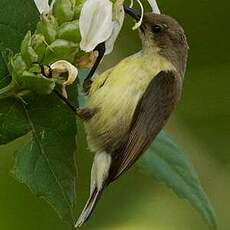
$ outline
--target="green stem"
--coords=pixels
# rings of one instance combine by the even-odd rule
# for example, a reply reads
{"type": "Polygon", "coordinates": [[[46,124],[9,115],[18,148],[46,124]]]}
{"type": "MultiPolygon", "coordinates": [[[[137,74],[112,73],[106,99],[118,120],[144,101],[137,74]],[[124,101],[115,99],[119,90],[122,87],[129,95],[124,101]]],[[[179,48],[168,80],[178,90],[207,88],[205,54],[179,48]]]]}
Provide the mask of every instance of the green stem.
{"type": "Polygon", "coordinates": [[[10,84],[5,87],[1,89],[0,90],[0,99],[3,99],[14,96],[15,95],[16,95],[17,88],[18,88],[15,83],[15,82],[12,81],[10,84]]]}

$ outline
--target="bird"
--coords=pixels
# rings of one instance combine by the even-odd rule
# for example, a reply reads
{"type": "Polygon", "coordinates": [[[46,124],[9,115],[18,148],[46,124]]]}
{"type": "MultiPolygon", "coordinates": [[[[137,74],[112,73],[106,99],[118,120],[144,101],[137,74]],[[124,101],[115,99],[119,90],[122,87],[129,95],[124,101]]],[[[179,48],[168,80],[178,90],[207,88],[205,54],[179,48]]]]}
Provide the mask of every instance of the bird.
{"type": "MultiPolygon", "coordinates": [[[[78,110],[78,114],[84,121],[88,144],[91,151],[95,153],[91,171],[91,178],[89,198],[74,227],[79,227],[85,223],[91,216],[96,205],[107,186],[116,180],[133,165],[148,148],[165,125],[176,106],[181,98],[183,82],[187,64],[188,50],[189,49],[185,33],[181,25],[173,18],[169,16],[150,12],[144,13],[142,22],[139,28],[139,34],[142,44],[142,49],[138,52],[121,60],[118,64],[95,77],[93,77],[88,94],[88,101],[86,106],[78,110]]],[[[125,12],[138,22],[141,17],[140,13],[130,7],[125,7],[125,12]]]]}

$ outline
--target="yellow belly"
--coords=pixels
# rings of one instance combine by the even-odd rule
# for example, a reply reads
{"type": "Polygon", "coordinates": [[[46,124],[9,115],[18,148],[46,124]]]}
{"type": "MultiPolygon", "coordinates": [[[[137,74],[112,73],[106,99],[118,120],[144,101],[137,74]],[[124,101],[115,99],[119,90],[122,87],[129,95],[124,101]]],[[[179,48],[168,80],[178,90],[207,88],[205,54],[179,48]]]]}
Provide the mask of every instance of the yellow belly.
{"type": "Polygon", "coordinates": [[[99,151],[103,151],[116,148],[127,135],[132,119],[134,112],[139,101],[151,80],[162,70],[162,66],[157,63],[153,64],[149,64],[147,60],[140,54],[136,54],[125,59],[112,69],[96,78],[93,83],[89,95],[87,107],[99,109],[98,111],[92,119],[86,123],[86,128],[88,136],[88,143],[91,150],[96,152],[99,151]]]}

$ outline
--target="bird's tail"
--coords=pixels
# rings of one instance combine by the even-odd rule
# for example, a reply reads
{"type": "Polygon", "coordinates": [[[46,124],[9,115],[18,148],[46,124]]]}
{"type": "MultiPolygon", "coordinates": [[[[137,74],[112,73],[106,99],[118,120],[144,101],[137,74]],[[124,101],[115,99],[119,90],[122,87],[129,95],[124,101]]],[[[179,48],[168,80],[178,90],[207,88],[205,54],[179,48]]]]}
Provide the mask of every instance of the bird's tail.
{"type": "Polygon", "coordinates": [[[84,208],[79,217],[75,226],[76,227],[80,227],[89,219],[92,214],[94,209],[96,206],[97,202],[100,198],[103,192],[104,188],[103,188],[99,190],[96,187],[92,192],[84,208]]]}
{"type": "Polygon", "coordinates": [[[108,180],[109,172],[111,164],[111,157],[108,153],[104,152],[98,152],[95,156],[91,172],[91,183],[90,196],[78,220],[75,226],[75,227],[79,227],[85,223],[88,220],[92,213],[105,188],[108,184],[108,180]]]}

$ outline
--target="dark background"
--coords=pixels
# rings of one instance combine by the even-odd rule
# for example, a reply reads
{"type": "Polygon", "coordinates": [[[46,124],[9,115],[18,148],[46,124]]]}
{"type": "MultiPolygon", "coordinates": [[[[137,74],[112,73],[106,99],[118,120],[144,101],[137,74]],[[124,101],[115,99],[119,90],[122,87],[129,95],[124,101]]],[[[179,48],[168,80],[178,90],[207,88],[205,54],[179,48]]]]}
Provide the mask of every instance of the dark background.
{"type": "MultiPolygon", "coordinates": [[[[185,77],[183,98],[177,110],[167,125],[166,130],[185,151],[193,163],[200,177],[203,186],[217,212],[219,230],[230,230],[230,202],[229,198],[230,184],[230,71],[230,31],[229,27],[230,15],[230,2],[226,0],[219,1],[209,0],[192,1],[176,0],[159,0],[158,2],[163,13],[173,16],[180,22],[185,29],[190,47],[188,69],[185,77]]],[[[186,202],[177,198],[172,191],[133,168],[116,183],[107,190],[90,222],[81,229],[110,230],[137,230],[141,229],[172,230],[203,230],[207,228],[198,213],[186,202]]],[[[17,229],[24,230],[65,230],[69,228],[58,219],[55,212],[44,201],[37,198],[24,186],[15,181],[10,175],[9,171],[13,164],[13,154],[17,147],[26,142],[26,136],[6,146],[0,146],[0,229],[9,230],[17,229]]],[[[127,20],[112,55],[105,59],[102,69],[106,69],[128,55],[138,51],[141,47],[137,32],[130,30],[134,22],[127,20]]],[[[78,186],[79,192],[78,213],[87,197],[92,154],[85,150],[84,135],[81,134],[81,144],[78,155],[78,173],[79,177],[78,186]]]]}

